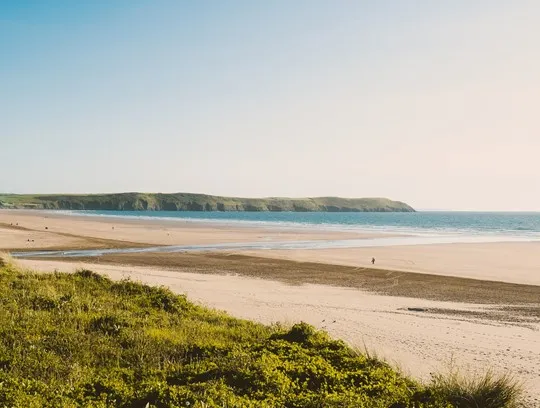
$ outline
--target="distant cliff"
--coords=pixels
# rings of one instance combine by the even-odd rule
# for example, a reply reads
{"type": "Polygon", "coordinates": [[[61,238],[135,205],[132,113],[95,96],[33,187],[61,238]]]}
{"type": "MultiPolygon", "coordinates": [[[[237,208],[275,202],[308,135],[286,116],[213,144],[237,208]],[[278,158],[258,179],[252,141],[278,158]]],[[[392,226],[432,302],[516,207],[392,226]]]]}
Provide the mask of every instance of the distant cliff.
{"type": "Polygon", "coordinates": [[[201,194],[179,193],[172,194],[150,193],[120,193],[116,194],[60,195],[0,195],[0,208],[16,208],[70,210],[123,210],[206,211],[287,211],[306,212],[310,211],[321,212],[414,212],[413,208],[402,202],[394,201],[384,198],[351,198],[329,197],[303,198],[243,198],[214,196],[201,194]]]}

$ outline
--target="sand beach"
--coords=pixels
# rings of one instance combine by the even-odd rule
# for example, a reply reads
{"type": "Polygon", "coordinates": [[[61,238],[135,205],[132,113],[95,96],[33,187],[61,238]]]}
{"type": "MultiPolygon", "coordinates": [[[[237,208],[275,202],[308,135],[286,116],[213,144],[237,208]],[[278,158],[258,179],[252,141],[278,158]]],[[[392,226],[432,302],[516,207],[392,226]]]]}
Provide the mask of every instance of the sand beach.
{"type": "MultiPolygon", "coordinates": [[[[246,250],[196,253],[142,254],[121,254],[79,259],[18,259],[18,263],[28,268],[43,271],[72,271],[83,266],[118,279],[129,278],[156,285],[165,285],[197,302],[226,311],[233,315],[266,323],[306,321],[360,349],[366,348],[406,372],[425,380],[432,372],[444,371],[450,364],[468,372],[491,370],[511,373],[525,383],[531,407],[540,403],[540,242],[499,242],[494,243],[414,245],[391,247],[303,250],[246,250]],[[376,258],[376,265],[370,265],[371,256],[376,258]]],[[[51,212],[0,210],[0,250],[100,248],[235,242],[355,239],[373,239],[377,233],[366,233],[242,227],[163,220],[134,220],[114,218],[80,217],[51,212]]]]}

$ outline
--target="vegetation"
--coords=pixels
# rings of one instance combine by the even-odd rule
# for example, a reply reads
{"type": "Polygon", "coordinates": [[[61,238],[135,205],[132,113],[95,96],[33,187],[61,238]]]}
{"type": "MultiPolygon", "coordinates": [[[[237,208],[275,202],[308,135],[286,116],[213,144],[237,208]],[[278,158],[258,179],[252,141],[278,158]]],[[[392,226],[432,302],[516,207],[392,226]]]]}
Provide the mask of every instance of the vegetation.
{"type": "Polygon", "coordinates": [[[73,195],[0,195],[0,207],[11,208],[57,209],[80,210],[154,210],[177,211],[298,211],[361,212],[365,211],[378,212],[413,212],[413,208],[404,203],[390,200],[385,198],[367,198],[351,199],[335,197],[301,198],[297,199],[287,198],[245,198],[223,197],[199,194],[179,193],[175,194],[125,193],[117,194],[73,195]]]}
{"type": "Polygon", "coordinates": [[[445,375],[434,375],[432,388],[446,400],[450,400],[455,407],[505,407],[515,405],[515,401],[518,400],[522,390],[521,386],[515,379],[508,375],[502,376],[497,376],[489,371],[484,376],[471,378],[461,375],[456,369],[451,369],[449,373],[445,375]]]}
{"type": "Polygon", "coordinates": [[[302,323],[289,328],[271,327],[232,318],[224,314],[197,306],[163,288],[150,287],[129,281],[115,282],[85,269],[73,274],[39,274],[21,271],[6,261],[0,269],[0,407],[187,407],[378,407],[382,408],[433,407],[487,408],[512,407],[517,395],[505,392],[505,382],[495,387],[493,381],[482,385],[490,396],[480,405],[456,399],[452,389],[440,381],[425,387],[399,374],[385,363],[353,351],[340,341],[336,341],[302,323]]]}

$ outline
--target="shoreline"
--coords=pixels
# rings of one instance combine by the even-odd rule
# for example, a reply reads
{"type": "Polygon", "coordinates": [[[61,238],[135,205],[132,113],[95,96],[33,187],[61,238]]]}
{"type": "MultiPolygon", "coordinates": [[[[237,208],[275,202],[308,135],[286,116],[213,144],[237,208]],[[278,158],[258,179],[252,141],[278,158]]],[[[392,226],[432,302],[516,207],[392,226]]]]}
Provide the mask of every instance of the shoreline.
{"type": "MultiPolygon", "coordinates": [[[[45,272],[57,270],[68,272],[84,267],[117,279],[130,278],[154,285],[164,285],[200,303],[226,311],[235,316],[266,323],[305,321],[356,347],[364,346],[418,378],[426,378],[432,371],[443,369],[455,359],[467,372],[492,368],[501,373],[512,372],[526,383],[530,397],[540,400],[540,391],[533,387],[540,375],[540,274],[540,243],[516,243],[450,244],[306,250],[227,251],[196,253],[160,253],[118,254],[83,259],[15,260],[23,266],[45,272]],[[370,262],[372,255],[378,259],[374,267],[370,262]]],[[[86,248],[90,245],[139,245],[143,248],[151,245],[289,241],[293,243],[300,240],[361,239],[355,234],[300,231],[187,225],[183,223],[162,223],[77,217],[55,214],[8,212],[0,210],[0,252],[18,242],[24,247],[30,238],[35,249],[46,249],[55,246],[86,248]]]]}
{"type": "MultiPolygon", "coordinates": [[[[30,248],[39,249],[56,248],[67,249],[72,246],[76,249],[84,248],[85,239],[101,239],[132,242],[149,246],[182,245],[195,245],[229,243],[279,241],[328,240],[358,239],[371,238],[380,234],[325,231],[307,231],[286,229],[233,227],[180,222],[163,219],[154,220],[74,216],[64,214],[44,212],[39,210],[0,210],[0,249],[13,249],[30,248]]],[[[91,244],[87,248],[95,248],[91,244]]]]}
{"type": "MultiPolygon", "coordinates": [[[[60,218],[67,217],[94,220],[105,223],[111,223],[115,220],[119,223],[144,223],[160,225],[186,225],[192,227],[224,229],[228,230],[241,229],[250,229],[297,232],[317,234],[343,234],[374,238],[415,238],[427,244],[431,237],[434,244],[443,243],[477,243],[500,242],[540,242],[540,231],[517,230],[499,231],[454,228],[436,229],[392,225],[370,225],[338,223],[312,223],[289,221],[250,220],[227,218],[207,218],[174,216],[128,215],[123,211],[93,211],[83,212],[83,210],[43,210],[21,209],[0,209],[0,213],[5,212],[11,212],[26,215],[45,214],[47,218],[60,218]]],[[[236,212],[167,211],[172,214],[227,214],[236,212]]],[[[126,211],[130,213],[160,214],[160,211],[126,211]]],[[[515,212],[519,214],[537,214],[534,212],[515,212]]],[[[290,214],[302,214],[291,212],[278,212],[290,214]]],[[[497,214],[509,214],[505,212],[493,212],[497,214]]],[[[427,213],[432,213],[437,211],[423,211],[427,213]]],[[[477,214],[486,214],[481,211],[477,214]]],[[[411,245],[417,245],[414,241],[411,245]]]]}
{"type": "Polygon", "coordinates": [[[155,250],[165,252],[177,247],[178,253],[201,250],[215,251],[306,262],[419,273],[526,284],[540,285],[540,242],[450,243],[406,245],[413,237],[393,236],[344,232],[283,230],[274,228],[259,228],[215,226],[164,220],[154,221],[99,217],[79,217],[56,213],[52,214],[34,210],[0,210],[0,251],[24,252],[29,251],[55,250],[59,251],[118,248],[124,251],[137,247],[135,252],[155,250]],[[376,258],[376,265],[371,264],[372,257],[376,258]],[[397,241],[404,245],[389,245],[397,241]]]}

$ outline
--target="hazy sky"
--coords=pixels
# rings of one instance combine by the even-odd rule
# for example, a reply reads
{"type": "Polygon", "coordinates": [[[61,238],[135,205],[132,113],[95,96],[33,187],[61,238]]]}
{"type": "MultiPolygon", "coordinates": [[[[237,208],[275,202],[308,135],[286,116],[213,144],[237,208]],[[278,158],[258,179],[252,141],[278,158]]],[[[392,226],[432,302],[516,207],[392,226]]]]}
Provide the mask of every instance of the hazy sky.
{"type": "Polygon", "coordinates": [[[405,201],[417,208],[499,210],[540,210],[540,1],[534,0],[383,0],[155,1],[0,0],[0,192],[195,192],[241,196],[382,196],[405,201]]]}

